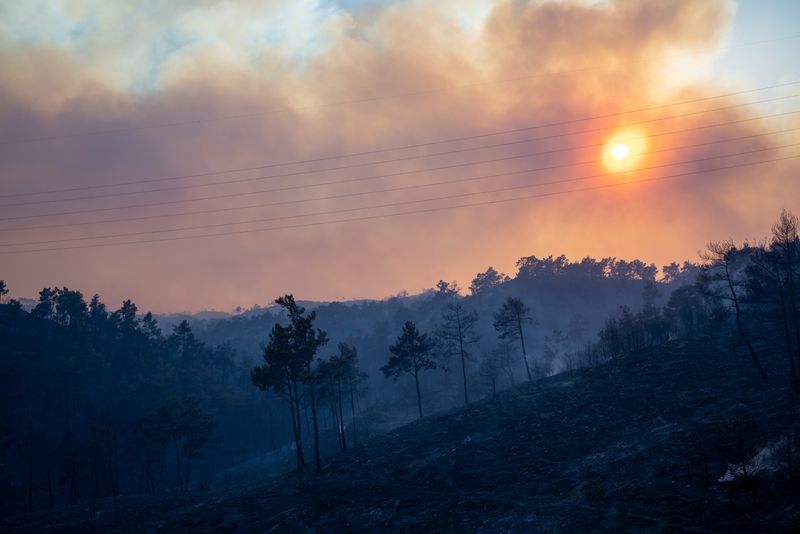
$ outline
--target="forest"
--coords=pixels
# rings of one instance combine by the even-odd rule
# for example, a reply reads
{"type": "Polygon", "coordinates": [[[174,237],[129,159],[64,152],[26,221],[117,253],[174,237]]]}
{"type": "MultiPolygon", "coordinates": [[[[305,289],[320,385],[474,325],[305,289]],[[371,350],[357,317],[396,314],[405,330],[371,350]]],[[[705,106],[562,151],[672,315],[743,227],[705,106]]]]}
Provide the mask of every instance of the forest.
{"type": "MultiPolygon", "coordinates": [[[[183,320],[167,328],[128,299],[113,310],[97,294],[89,298],[66,287],[44,287],[32,307],[7,297],[10,288],[0,281],[0,433],[0,475],[3,515],[45,511],[99,499],[131,495],[171,496],[220,489],[247,470],[323,472],[323,459],[343,450],[369,448],[372,438],[409,422],[497,396],[521,384],[616,362],[629,362],[631,355],[656,354],[665,346],[698,346],[707,342],[747,356],[749,373],[763,381],[785,385],[790,404],[796,406],[800,387],[800,256],[797,217],[784,210],[763,241],[738,244],[730,241],[711,242],[697,262],[672,263],[663,267],[611,258],[522,257],[512,277],[490,267],[475,276],[465,291],[455,282],[442,281],[418,294],[349,303],[303,303],[289,293],[276,298],[273,305],[229,318],[183,320]]],[[[796,482],[800,442],[797,419],[789,418],[783,428],[784,476],[796,482]]],[[[756,450],[742,443],[732,454],[735,478],[746,478],[756,450]]]]}

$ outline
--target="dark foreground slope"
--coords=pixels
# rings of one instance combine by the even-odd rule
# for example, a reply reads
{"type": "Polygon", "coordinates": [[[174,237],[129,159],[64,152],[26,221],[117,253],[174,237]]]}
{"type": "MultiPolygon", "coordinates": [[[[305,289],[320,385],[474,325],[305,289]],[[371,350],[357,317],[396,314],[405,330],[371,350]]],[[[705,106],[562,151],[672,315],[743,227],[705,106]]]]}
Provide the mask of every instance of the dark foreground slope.
{"type": "Polygon", "coordinates": [[[769,471],[778,460],[762,459],[762,470],[748,483],[719,481],[728,468],[725,444],[735,442],[737,435],[760,446],[779,441],[787,426],[787,407],[791,401],[778,367],[767,385],[758,381],[749,362],[737,351],[727,353],[711,342],[689,346],[676,344],[651,354],[642,354],[570,375],[561,375],[519,387],[459,411],[430,417],[369,441],[365,446],[328,458],[323,475],[289,475],[236,491],[202,493],[164,501],[106,501],[89,510],[85,505],[50,514],[14,518],[5,530],[217,532],[400,531],[424,527],[425,531],[581,532],[586,531],[792,531],[800,526],[800,509],[779,473],[769,471]],[[726,426],[722,421],[739,412],[740,423],[726,426]]]}

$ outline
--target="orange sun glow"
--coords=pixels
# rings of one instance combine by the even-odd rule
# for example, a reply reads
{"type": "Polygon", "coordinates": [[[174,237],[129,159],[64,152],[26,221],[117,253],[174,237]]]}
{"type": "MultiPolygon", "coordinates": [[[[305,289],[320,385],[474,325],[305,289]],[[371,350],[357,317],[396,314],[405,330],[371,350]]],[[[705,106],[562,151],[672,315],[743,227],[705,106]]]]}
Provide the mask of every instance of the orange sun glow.
{"type": "Polygon", "coordinates": [[[627,157],[630,152],[629,146],[621,143],[614,146],[611,151],[612,156],[616,159],[620,161],[627,157]]]}
{"type": "Polygon", "coordinates": [[[602,158],[606,169],[611,172],[623,172],[632,170],[640,166],[640,162],[647,147],[647,142],[644,130],[639,127],[632,127],[628,126],[616,131],[611,136],[607,138],[603,149],[602,158]]]}

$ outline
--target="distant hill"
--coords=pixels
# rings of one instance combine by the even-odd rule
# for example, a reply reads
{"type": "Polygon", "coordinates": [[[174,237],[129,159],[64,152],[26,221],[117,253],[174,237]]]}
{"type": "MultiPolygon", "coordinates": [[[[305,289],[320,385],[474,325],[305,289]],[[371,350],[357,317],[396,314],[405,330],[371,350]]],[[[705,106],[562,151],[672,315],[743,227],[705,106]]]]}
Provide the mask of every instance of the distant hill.
{"type": "MultiPolygon", "coordinates": [[[[578,268],[589,262],[572,263],[558,258],[534,259],[536,267],[470,295],[457,297],[469,308],[479,312],[478,332],[482,341],[470,349],[476,354],[484,354],[497,344],[497,333],[493,327],[493,314],[508,296],[519,298],[531,308],[536,323],[526,328],[531,358],[535,361],[542,356],[545,338],[558,329],[568,341],[570,351],[579,350],[588,343],[596,341],[596,334],[608,316],[623,305],[635,312],[643,307],[642,290],[655,275],[655,266],[643,275],[632,273],[606,273],[578,268]]],[[[370,401],[379,402],[394,396],[407,385],[386,382],[380,371],[388,357],[388,347],[400,333],[404,321],[412,320],[424,331],[434,331],[440,324],[443,311],[450,297],[434,289],[415,295],[402,295],[379,300],[322,303],[304,301],[303,305],[318,312],[317,326],[328,332],[331,340],[320,356],[334,351],[337,343],[344,342],[357,347],[361,366],[371,378],[370,401]]],[[[198,337],[209,344],[227,344],[236,350],[240,358],[256,361],[261,358],[261,348],[266,341],[273,324],[281,319],[272,307],[254,309],[231,317],[214,318],[187,317],[198,337]]],[[[455,388],[432,399],[434,409],[446,408],[459,401],[455,388]]],[[[660,295],[656,303],[663,303],[676,285],[690,281],[691,276],[680,280],[655,283],[660,295]]],[[[428,374],[424,379],[434,388],[441,388],[443,371],[428,374]]],[[[514,358],[515,371],[520,378],[524,374],[520,358],[514,358]]],[[[478,360],[469,362],[471,374],[477,373],[478,360]]]]}

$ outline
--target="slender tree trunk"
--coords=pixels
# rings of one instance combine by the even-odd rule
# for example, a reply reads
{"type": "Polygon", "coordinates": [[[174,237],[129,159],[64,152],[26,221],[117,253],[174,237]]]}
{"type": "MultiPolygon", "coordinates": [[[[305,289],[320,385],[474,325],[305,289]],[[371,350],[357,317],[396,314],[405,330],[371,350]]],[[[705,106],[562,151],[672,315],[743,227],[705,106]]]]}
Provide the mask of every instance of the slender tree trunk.
{"type": "Polygon", "coordinates": [[[519,333],[524,362],[527,375],[529,382],[532,382],[532,377],[529,366],[527,356],[522,326],[521,317],[518,316],[517,319],[518,333],[519,333]]]}
{"type": "Polygon", "coordinates": [[[744,329],[741,319],[741,312],[737,296],[729,270],[727,258],[724,262],[725,272],[726,278],[732,298],[734,304],[736,321],[740,336],[745,344],[758,371],[762,378],[766,381],[768,378],[756,353],[744,329]]]}
{"type": "MultiPolygon", "coordinates": [[[[302,420],[300,410],[300,397],[296,381],[292,381],[292,386],[294,390],[295,407],[297,423],[297,431],[296,440],[301,459],[301,464],[304,468],[305,463],[304,458],[304,454],[302,446],[302,420]]],[[[306,415],[305,422],[308,431],[307,410],[304,410],[304,415],[306,415]]]]}
{"type": "Polygon", "coordinates": [[[309,381],[309,392],[311,404],[314,438],[315,466],[315,471],[320,474],[321,471],[321,464],[319,442],[319,434],[315,392],[314,381],[309,381]]]}
{"type": "Polygon", "coordinates": [[[414,370],[413,374],[415,382],[416,392],[418,403],[419,419],[423,419],[423,413],[421,395],[419,384],[418,375],[418,367],[415,360],[414,365],[414,370]]]}
{"type": "Polygon", "coordinates": [[[296,454],[298,467],[298,471],[302,471],[304,466],[304,457],[302,447],[301,422],[300,416],[299,399],[296,381],[289,381],[290,397],[292,399],[293,419],[295,423],[294,428],[294,433],[296,449],[296,454]]]}
{"type": "Polygon", "coordinates": [[[467,386],[467,380],[465,360],[465,353],[464,348],[462,327],[461,322],[460,315],[456,314],[458,325],[459,348],[460,352],[461,364],[462,369],[463,389],[465,405],[469,405],[468,393],[467,386]]]}
{"type": "Polygon", "coordinates": [[[342,450],[347,450],[346,439],[343,410],[341,382],[337,380],[338,411],[339,409],[339,431],[342,448],[342,450]]]}
{"type": "Polygon", "coordinates": [[[296,460],[298,472],[302,467],[302,458],[300,453],[298,437],[298,432],[295,409],[294,404],[293,397],[290,395],[289,403],[291,416],[292,428],[292,435],[294,439],[295,443],[296,453],[296,460]]]}
{"type": "Polygon", "coordinates": [[[507,361],[505,366],[506,372],[508,376],[511,383],[512,388],[515,387],[516,383],[513,366],[511,365],[510,361],[510,354],[507,353],[507,361]]]}
{"type": "Polygon", "coordinates": [[[353,439],[354,447],[358,446],[356,427],[356,410],[355,401],[354,386],[352,377],[350,377],[349,382],[350,395],[351,413],[351,421],[353,429],[353,439]]]}

